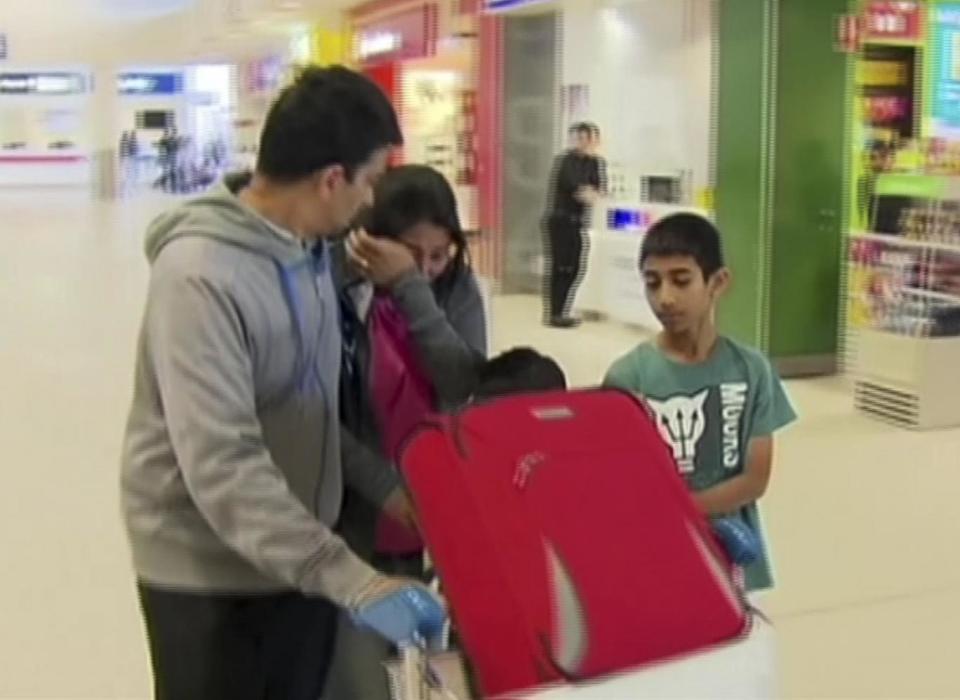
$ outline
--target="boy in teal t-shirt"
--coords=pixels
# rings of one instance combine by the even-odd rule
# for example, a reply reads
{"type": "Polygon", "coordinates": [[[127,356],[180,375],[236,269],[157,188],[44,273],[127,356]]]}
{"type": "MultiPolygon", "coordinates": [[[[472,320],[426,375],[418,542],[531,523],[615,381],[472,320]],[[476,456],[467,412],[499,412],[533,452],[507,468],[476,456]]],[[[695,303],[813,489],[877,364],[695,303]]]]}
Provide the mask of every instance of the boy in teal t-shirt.
{"type": "MultiPolygon", "coordinates": [[[[642,245],[640,264],[648,299],[664,329],[655,340],[640,345],[610,367],[604,385],[640,394],[652,408],[662,437],[672,449],[681,472],[701,509],[714,520],[737,518],[747,525],[762,544],[762,531],[756,504],[767,488],[772,468],[774,433],[797,418],[780,381],[764,354],[718,335],[714,322],[716,303],[729,284],[730,273],[724,266],[719,232],[709,220],[685,212],[662,219],[649,230],[642,245]]],[[[752,591],[772,587],[773,580],[767,552],[764,546],[760,558],[745,568],[747,588],[752,591]]]]}

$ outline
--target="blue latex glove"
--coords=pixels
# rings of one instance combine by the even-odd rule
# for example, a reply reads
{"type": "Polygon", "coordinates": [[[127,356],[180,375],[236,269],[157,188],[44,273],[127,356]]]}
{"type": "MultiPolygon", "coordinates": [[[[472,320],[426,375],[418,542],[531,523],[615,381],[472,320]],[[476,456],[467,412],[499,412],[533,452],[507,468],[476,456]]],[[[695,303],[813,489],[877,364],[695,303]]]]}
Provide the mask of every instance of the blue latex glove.
{"type": "Polygon", "coordinates": [[[428,589],[418,586],[410,585],[352,612],[352,618],[357,625],[374,631],[397,646],[413,644],[422,645],[431,645],[441,638],[446,620],[446,612],[438,599],[428,589]]]}
{"type": "Polygon", "coordinates": [[[715,534],[721,542],[731,560],[739,566],[747,566],[760,559],[762,552],[762,546],[759,538],[752,528],[740,519],[735,517],[727,517],[713,521],[712,526],[715,534]]]}

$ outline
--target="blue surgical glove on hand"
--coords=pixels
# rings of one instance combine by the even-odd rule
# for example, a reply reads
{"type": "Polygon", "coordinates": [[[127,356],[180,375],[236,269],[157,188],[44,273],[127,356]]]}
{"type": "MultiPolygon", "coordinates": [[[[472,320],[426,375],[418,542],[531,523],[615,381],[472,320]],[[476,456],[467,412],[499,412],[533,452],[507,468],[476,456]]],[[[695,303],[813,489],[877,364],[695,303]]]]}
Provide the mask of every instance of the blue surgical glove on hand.
{"type": "Polygon", "coordinates": [[[410,644],[431,645],[441,638],[446,620],[446,612],[440,601],[426,588],[412,584],[394,591],[384,597],[362,606],[352,612],[352,618],[355,624],[374,631],[397,646],[402,646],[410,644]]]}
{"type": "Polygon", "coordinates": [[[762,552],[762,546],[759,538],[752,528],[740,519],[735,517],[724,517],[712,522],[713,531],[723,546],[733,563],[740,566],[747,566],[760,559],[762,552]]]}

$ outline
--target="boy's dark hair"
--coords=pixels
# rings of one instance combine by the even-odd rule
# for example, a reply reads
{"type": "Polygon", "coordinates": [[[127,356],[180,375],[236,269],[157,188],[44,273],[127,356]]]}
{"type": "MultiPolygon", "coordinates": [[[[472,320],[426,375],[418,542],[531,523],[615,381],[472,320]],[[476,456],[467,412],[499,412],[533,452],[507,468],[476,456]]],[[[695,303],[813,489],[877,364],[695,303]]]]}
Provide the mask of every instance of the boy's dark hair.
{"type": "Polygon", "coordinates": [[[691,213],[678,213],[666,217],[655,223],[646,233],[641,249],[639,264],[641,269],[648,258],[654,257],[684,256],[693,258],[701,270],[705,279],[710,279],[713,275],[724,267],[724,262],[720,234],[715,225],[704,217],[691,213]]]}
{"type": "Polygon", "coordinates": [[[527,393],[545,391],[561,391],[567,389],[567,382],[563,371],[556,361],[539,353],[531,348],[522,347],[507,351],[483,364],[480,369],[478,387],[474,395],[475,400],[490,399],[520,393],[527,393]]]}
{"type": "Polygon", "coordinates": [[[261,137],[257,165],[257,171],[270,178],[283,182],[294,182],[332,165],[342,165],[349,179],[378,149],[402,144],[402,136],[395,110],[382,90],[365,76],[340,66],[326,68],[308,67],[299,74],[293,83],[284,89],[269,110],[261,137]]]}
{"type": "Polygon", "coordinates": [[[379,181],[374,190],[374,205],[360,215],[359,222],[370,234],[396,240],[416,225],[423,223],[430,223],[447,231],[452,239],[455,251],[453,259],[445,272],[433,285],[440,292],[447,291],[469,267],[467,238],[461,226],[455,192],[447,180],[437,169],[424,165],[411,164],[391,168],[379,181]]]}

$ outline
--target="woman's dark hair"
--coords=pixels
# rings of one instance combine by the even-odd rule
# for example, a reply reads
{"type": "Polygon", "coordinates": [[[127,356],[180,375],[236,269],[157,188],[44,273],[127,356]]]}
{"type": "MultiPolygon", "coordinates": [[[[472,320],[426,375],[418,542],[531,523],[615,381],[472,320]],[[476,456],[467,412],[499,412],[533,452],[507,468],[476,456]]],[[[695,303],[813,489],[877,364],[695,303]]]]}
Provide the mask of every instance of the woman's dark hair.
{"type": "Polygon", "coordinates": [[[452,187],[442,173],[428,166],[411,164],[392,168],[380,179],[374,190],[374,205],[360,217],[360,223],[372,235],[393,239],[398,239],[417,224],[430,223],[443,229],[449,233],[455,250],[453,258],[446,271],[433,285],[438,293],[446,293],[469,267],[469,258],[466,236],[461,226],[456,198],[452,187]]]}
{"type": "Polygon", "coordinates": [[[297,181],[331,165],[342,165],[349,179],[380,149],[402,144],[402,136],[395,110],[382,90],[367,77],[340,66],[323,68],[309,66],[299,74],[293,83],[284,89],[269,110],[260,140],[257,170],[268,177],[284,182],[297,181]]]}
{"type": "Polygon", "coordinates": [[[662,257],[681,256],[693,258],[702,272],[704,279],[708,280],[717,272],[724,267],[724,259],[719,231],[714,224],[702,216],[691,213],[678,213],[666,217],[655,223],[648,231],[644,238],[639,261],[641,269],[649,257],[662,257]]]}

